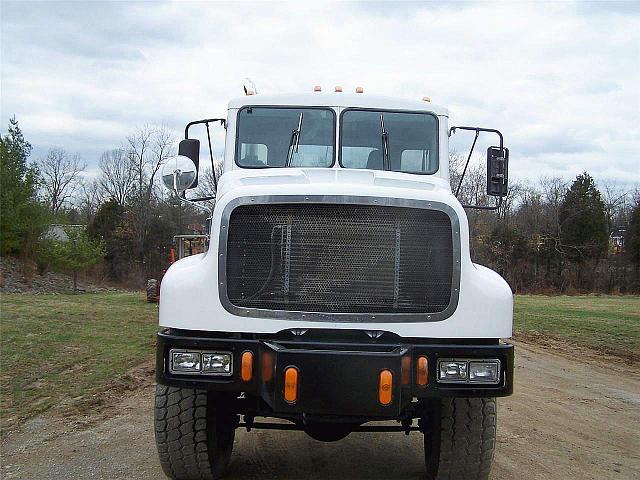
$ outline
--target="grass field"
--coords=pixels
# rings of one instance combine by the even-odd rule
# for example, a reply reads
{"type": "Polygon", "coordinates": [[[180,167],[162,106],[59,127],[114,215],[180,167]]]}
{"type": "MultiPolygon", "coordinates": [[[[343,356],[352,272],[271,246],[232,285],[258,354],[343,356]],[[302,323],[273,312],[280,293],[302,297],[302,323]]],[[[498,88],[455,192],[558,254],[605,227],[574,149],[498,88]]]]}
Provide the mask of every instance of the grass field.
{"type": "Polygon", "coordinates": [[[550,335],[581,345],[618,355],[640,358],[640,296],[517,296],[515,302],[514,331],[550,335]]]}
{"type": "Polygon", "coordinates": [[[146,303],[144,293],[118,293],[97,294],[42,295],[20,294],[2,295],[0,307],[0,420],[5,427],[15,424],[23,418],[32,416],[63,400],[88,394],[134,366],[153,357],[157,327],[157,306],[146,303]]]}
{"type": "MultiPolygon", "coordinates": [[[[4,427],[14,425],[22,419],[35,415],[62,401],[95,392],[107,383],[132,367],[154,357],[157,307],[146,303],[143,293],[105,293],[70,295],[42,295],[20,294],[2,295],[0,309],[0,420],[4,427]]],[[[581,296],[571,297],[518,296],[515,303],[515,332],[550,335],[582,345],[640,359],[640,297],[581,296]]]]}

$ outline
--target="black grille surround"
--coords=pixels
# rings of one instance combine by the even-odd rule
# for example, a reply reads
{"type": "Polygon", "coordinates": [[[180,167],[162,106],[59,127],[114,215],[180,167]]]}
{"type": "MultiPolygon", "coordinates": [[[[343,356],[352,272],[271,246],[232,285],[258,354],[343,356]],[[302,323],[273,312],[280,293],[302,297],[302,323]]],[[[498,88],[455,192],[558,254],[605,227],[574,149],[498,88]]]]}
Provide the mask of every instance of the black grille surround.
{"type": "Polygon", "coordinates": [[[421,322],[442,320],[450,316],[457,306],[460,274],[459,221],[451,206],[437,202],[377,197],[333,196],[284,196],[241,197],[232,201],[223,210],[220,233],[219,280],[220,299],[226,309],[236,315],[294,320],[358,322],[421,322]]]}

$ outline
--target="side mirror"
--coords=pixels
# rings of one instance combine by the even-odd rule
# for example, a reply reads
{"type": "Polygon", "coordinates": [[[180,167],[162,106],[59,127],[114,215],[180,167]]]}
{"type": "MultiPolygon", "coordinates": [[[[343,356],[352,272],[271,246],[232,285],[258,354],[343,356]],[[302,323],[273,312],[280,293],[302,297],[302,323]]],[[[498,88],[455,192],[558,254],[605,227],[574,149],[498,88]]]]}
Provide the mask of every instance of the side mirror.
{"type": "Polygon", "coordinates": [[[188,189],[193,187],[197,179],[197,167],[191,159],[182,155],[178,155],[167,160],[162,171],[162,179],[165,186],[171,190],[179,194],[188,189]]]}
{"type": "Polygon", "coordinates": [[[178,155],[188,157],[192,161],[195,166],[196,177],[194,183],[188,188],[193,188],[197,187],[198,183],[199,158],[200,148],[200,141],[196,139],[185,139],[179,142],[178,155]]]}
{"type": "Polygon", "coordinates": [[[508,190],[508,167],[509,151],[507,148],[499,149],[501,147],[493,146],[488,148],[487,153],[487,195],[498,197],[506,197],[508,190]]]}

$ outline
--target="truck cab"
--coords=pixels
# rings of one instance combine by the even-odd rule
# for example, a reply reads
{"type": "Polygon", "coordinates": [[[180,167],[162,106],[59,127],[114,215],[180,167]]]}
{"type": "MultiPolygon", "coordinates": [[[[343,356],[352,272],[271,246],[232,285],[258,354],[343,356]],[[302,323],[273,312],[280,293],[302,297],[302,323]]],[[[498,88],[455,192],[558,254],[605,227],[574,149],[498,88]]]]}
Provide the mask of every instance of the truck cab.
{"type": "MultiPolygon", "coordinates": [[[[236,428],[300,429],[321,441],[337,441],[354,431],[421,432],[425,439],[425,462],[428,478],[488,478],[495,442],[496,398],[513,393],[513,346],[503,341],[512,335],[512,290],[498,274],[471,261],[466,210],[453,193],[449,181],[449,127],[447,110],[427,102],[355,94],[319,93],[269,96],[250,95],[230,101],[226,119],[219,119],[226,129],[223,173],[218,181],[207,252],[182,259],[171,266],[162,280],[157,344],[156,437],[162,467],[170,478],[219,478],[225,474],[236,428]]],[[[200,145],[187,131],[176,158],[168,161],[163,172],[164,183],[190,203],[185,191],[197,184],[200,145]]],[[[499,198],[506,192],[506,152],[499,134],[499,146],[489,148],[487,192],[499,198]]],[[[457,127],[479,131],[498,132],[488,129],[457,127]]]]}

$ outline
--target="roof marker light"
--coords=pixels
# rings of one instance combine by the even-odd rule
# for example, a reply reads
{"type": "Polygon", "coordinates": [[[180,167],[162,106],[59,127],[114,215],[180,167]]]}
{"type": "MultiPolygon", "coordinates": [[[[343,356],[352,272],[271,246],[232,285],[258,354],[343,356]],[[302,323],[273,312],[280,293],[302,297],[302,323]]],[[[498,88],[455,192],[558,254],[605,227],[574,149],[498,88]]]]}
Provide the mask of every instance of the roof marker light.
{"type": "Polygon", "coordinates": [[[357,87],[356,88],[355,92],[358,93],[362,94],[364,91],[363,87],[359,86],[357,87]]]}
{"type": "Polygon", "coordinates": [[[335,92],[340,93],[343,91],[342,87],[340,86],[335,86],[335,92]]]}
{"type": "Polygon", "coordinates": [[[422,101],[427,102],[431,102],[431,98],[427,96],[423,96],[425,97],[422,97],[422,101]]]}
{"type": "Polygon", "coordinates": [[[316,85],[315,87],[314,85],[314,92],[321,92],[322,90],[320,85],[316,85]]]}

